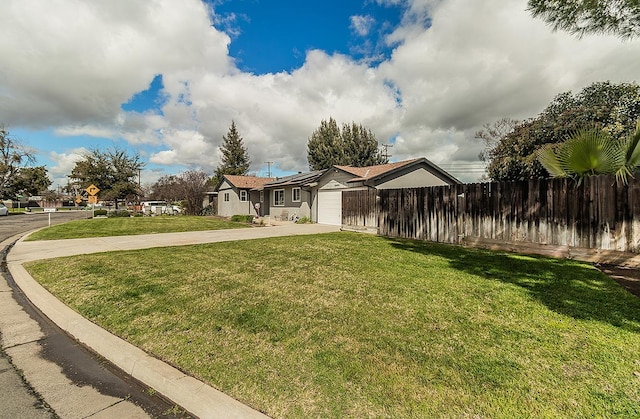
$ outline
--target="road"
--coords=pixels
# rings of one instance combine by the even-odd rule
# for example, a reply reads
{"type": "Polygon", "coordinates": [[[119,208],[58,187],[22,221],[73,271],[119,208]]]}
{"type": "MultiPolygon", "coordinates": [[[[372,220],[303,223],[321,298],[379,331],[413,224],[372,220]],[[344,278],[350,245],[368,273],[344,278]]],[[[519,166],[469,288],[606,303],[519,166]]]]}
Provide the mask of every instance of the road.
{"type": "MultiPolygon", "coordinates": [[[[39,312],[15,286],[3,262],[8,247],[4,247],[2,255],[3,264],[1,269],[0,292],[10,294],[12,299],[19,304],[26,313],[39,324],[43,336],[36,341],[40,349],[32,356],[52,362],[59,366],[60,372],[79,389],[88,385],[104,395],[128,400],[140,407],[151,417],[190,417],[179,412],[175,406],[106,362],[72,339],[39,312]]],[[[22,373],[15,368],[6,352],[10,350],[3,340],[0,355],[0,418],[55,418],[59,415],[51,409],[47,403],[47,392],[37,388],[33,388],[28,384],[29,376],[22,378],[22,373]]],[[[7,245],[7,240],[15,236],[39,228],[49,225],[49,214],[37,213],[35,214],[11,215],[7,217],[0,217],[0,241],[7,245]]],[[[79,211],[50,213],[52,226],[75,219],[87,218],[88,213],[79,211]]]]}

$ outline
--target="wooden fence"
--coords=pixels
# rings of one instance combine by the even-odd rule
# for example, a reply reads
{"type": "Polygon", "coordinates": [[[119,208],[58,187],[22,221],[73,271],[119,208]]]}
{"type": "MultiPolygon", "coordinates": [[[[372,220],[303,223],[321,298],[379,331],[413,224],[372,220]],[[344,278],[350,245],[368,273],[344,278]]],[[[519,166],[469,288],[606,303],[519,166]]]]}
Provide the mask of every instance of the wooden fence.
{"type": "Polygon", "coordinates": [[[411,189],[355,191],[343,192],[343,225],[347,228],[376,230],[380,235],[448,243],[515,243],[640,253],[640,179],[631,179],[629,185],[618,185],[612,176],[587,177],[580,185],[567,179],[534,180],[523,182],[482,183],[411,189]]]}

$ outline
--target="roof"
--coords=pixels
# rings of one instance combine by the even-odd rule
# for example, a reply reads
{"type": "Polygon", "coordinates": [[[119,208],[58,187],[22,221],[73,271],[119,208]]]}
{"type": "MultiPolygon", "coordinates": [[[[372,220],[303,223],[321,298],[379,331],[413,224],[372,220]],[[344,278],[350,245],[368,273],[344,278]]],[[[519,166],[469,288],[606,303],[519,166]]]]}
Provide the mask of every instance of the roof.
{"type": "Polygon", "coordinates": [[[357,177],[353,179],[349,180],[349,182],[367,181],[369,180],[376,179],[406,167],[418,164],[424,164],[430,167],[430,171],[437,173],[441,179],[456,184],[461,182],[438,166],[423,157],[403,161],[378,165],[362,167],[342,166],[334,166],[334,167],[357,177]]]}
{"type": "Polygon", "coordinates": [[[251,176],[233,175],[224,175],[224,178],[233,186],[239,189],[252,189],[261,187],[267,183],[273,180],[273,178],[267,178],[251,176]]]}
{"type": "Polygon", "coordinates": [[[334,166],[337,168],[358,177],[359,178],[351,180],[356,181],[367,180],[382,175],[419,160],[421,159],[412,159],[399,162],[390,163],[378,165],[362,167],[342,166],[334,166]]]}
{"type": "Polygon", "coordinates": [[[303,186],[312,183],[318,179],[327,170],[319,170],[315,171],[301,173],[279,178],[265,184],[264,187],[273,187],[290,186],[301,185],[303,186]]]}

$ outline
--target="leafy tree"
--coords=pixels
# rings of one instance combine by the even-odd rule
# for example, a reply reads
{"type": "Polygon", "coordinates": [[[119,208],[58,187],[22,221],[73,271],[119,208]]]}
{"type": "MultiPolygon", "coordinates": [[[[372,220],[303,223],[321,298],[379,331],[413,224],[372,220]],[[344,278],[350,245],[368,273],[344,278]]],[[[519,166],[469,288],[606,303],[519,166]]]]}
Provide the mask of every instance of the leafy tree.
{"type": "Polygon", "coordinates": [[[243,139],[238,133],[234,120],[227,134],[223,136],[223,143],[220,149],[223,155],[221,164],[216,168],[212,183],[217,184],[225,174],[232,175],[246,175],[250,167],[250,161],[247,149],[244,146],[243,139]]]}
{"type": "Polygon", "coordinates": [[[37,167],[29,167],[21,168],[11,184],[11,194],[15,196],[19,194],[26,194],[31,196],[38,195],[42,192],[46,191],[52,183],[48,176],[45,166],[39,166],[37,167]]]}
{"type": "Polygon", "coordinates": [[[152,191],[151,196],[155,199],[165,200],[171,202],[181,201],[186,215],[199,215],[203,206],[203,202],[209,183],[210,178],[208,174],[202,171],[188,171],[178,175],[169,175],[161,177],[152,187],[152,191]]]}
{"type": "Polygon", "coordinates": [[[633,38],[640,35],[640,2],[634,0],[529,0],[527,9],[533,17],[540,18],[552,26],[553,30],[563,30],[582,36],[588,33],[603,34],[614,34],[624,38],[633,38]]]}
{"type": "Polygon", "coordinates": [[[640,164],[640,119],[634,133],[621,141],[613,141],[608,133],[601,129],[584,129],[577,132],[565,142],[557,145],[548,145],[538,150],[537,155],[540,162],[553,177],[568,177],[577,178],[579,184],[584,176],[603,174],[615,174],[619,182],[627,183],[627,176],[633,176],[633,173],[640,164]]]}
{"type": "Polygon", "coordinates": [[[114,148],[106,151],[94,150],[84,155],[82,160],[77,161],[69,177],[83,189],[94,183],[100,190],[99,196],[104,200],[115,200],[116,210],[118,206],[118,200],[132,198],[140,193],[137,181],[140,171],[144,166],[138,154],[130,155],[124,150],[118,148],[114,148]]]}
{"type": "Polygon", "coordinates": [[[319,128],[314,131],[308,141],[308,160],[311,170],[320,170],[329,168],[335,165],[348,165],[358,167],[388,163],[387,159],[378,148],[378,142],[372,131],[354,122],[350,125],[344,123],[340,131],[335,120],[331,117],[328,121],[322,120],[319,128]]]}
{"type": "Polygon", "coordinates": [[[5,197],[15,197],[15,189],[13,185],[21,169],[28,163],[33,163],[35,159],[33,152],[10,134],[8,130],[0,126],[0,196],[5,197]]]}
{"type": "Polygon", "coordinates": [[[342,130],[342,137],[344,145],[344,155],[349,158],[347,164],[356,167],[362,167],[380,164],[387,163],[387,159],[383,156],[379,148],[377,139],[370,129],[366,129],[361,125],[357,125],[353,122],[350,126],[344,123],[342,130]]]}
{"type": "Polygon", "coordinates": [[[576,132],[585,128],[603,129],[613,141],[622,140],[635,130],[636,122],[640,116],[640,86],[634,83],[613,84],[609,82],[597,82],[585,88],[575,95],[570,92],[561,93],[548,105],[538,117],[516,124],[514,128],[500,139],[494,147],[485,149],[484,156],[488,163],[488,176],[495,181],[522,180],[548,177],[549,173],[537,158],[537,150],[546,145],[562,143],[576,132]]]}

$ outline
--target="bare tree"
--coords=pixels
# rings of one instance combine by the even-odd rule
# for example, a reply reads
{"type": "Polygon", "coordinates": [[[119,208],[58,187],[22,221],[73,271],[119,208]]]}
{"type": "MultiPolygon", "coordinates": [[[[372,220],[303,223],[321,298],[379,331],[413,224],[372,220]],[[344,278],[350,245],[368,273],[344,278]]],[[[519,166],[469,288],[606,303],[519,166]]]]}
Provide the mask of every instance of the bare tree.
{"type": "Polygon", "coordinates": [[[174,202],[180,200],[186,215],[199,215],[203,207],[203,203],[209,183],[210,177],[206,172],[193,170],[177,175],[169,175],[161,177],[152,187],[151,196],[157,199],[161,199],[174,202]]]}
{"type": "Polygon", "coordinates": [[[25,164],[35,162],[35,157],[33,151],[12,136],[5,127],[0,126],[0,196],[5,197],[11,194],[12,184],[18,175],[21,169],[25,164]]]}

